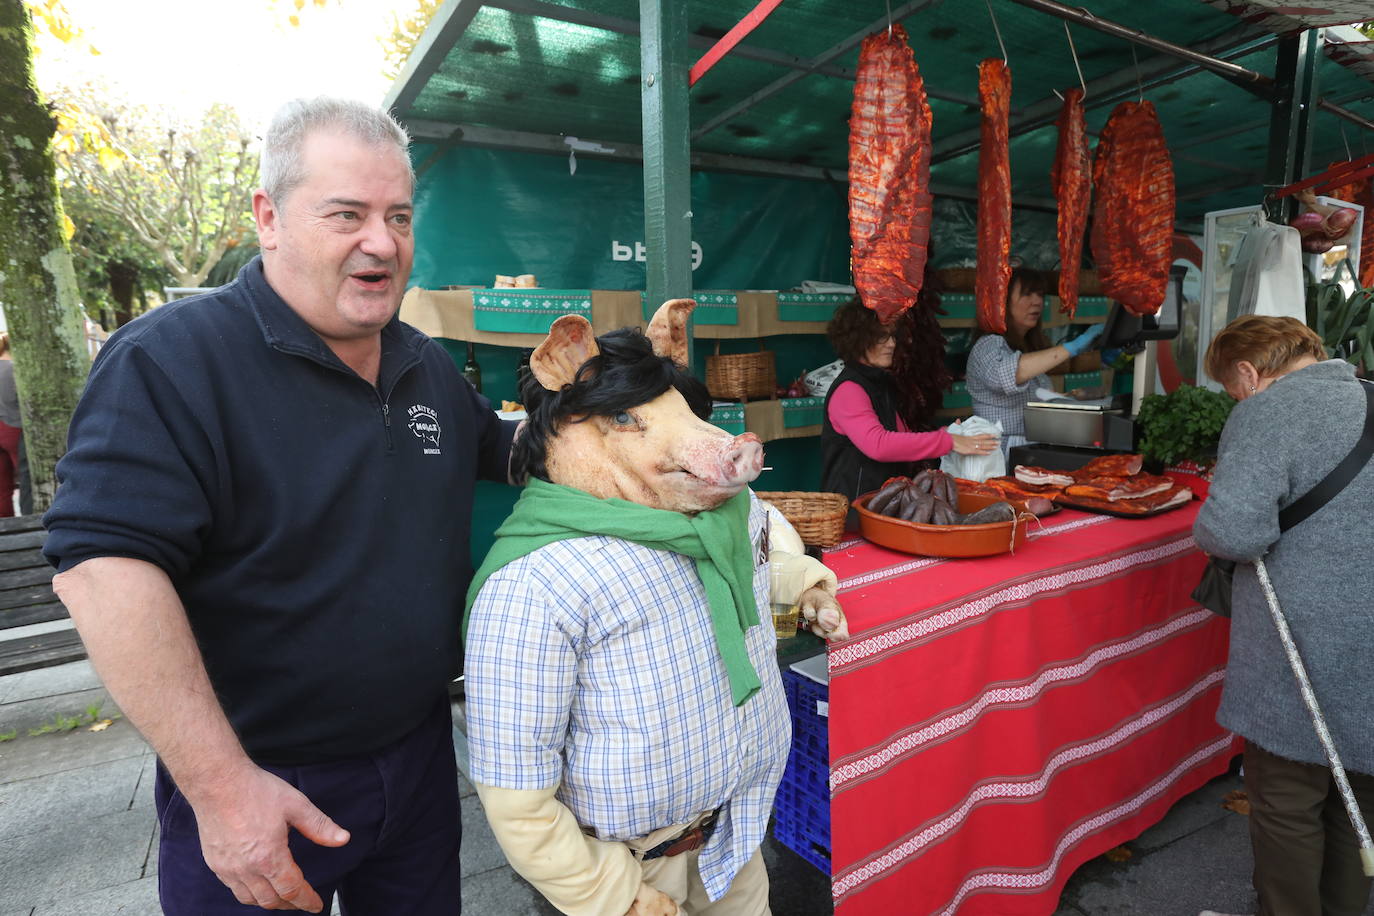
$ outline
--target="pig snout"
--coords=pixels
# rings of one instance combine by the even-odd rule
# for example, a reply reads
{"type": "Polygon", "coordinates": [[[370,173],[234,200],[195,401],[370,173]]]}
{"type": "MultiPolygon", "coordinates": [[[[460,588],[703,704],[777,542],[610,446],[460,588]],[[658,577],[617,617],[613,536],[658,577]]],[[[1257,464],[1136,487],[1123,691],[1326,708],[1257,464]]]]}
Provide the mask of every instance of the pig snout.
{"type": "Polygon", "coordinates": [[[761,471],[763,463],[763,447],[760,439],[754,433],[746,433],[734,438],[721,456],[720,474],[722,482],[728,485],[746,485],[756,479],[761,471]]]}

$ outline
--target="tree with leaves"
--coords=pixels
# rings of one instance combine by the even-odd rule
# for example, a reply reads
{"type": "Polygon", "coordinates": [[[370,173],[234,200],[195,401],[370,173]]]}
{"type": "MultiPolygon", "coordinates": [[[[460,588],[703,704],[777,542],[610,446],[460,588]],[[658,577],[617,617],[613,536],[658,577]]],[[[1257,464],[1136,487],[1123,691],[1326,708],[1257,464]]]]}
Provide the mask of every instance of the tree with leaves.
{"type": "MultiPolygon", "coordinates": [[[[89,370],[84,321],[56,179],[52,145],[56,122],[39,94],[33,73],[33,26],[29,5],[22,0],[0,0],[0,97],[6,100],[0,111],[0,250],[5,255],[0,270],[0,300],[10,332],[35,509],[46,510],[56,489],[54,466],[65,449],[67,428],[89,370]]],[[[59,3],[32,4],[48,26],[71,31],[59,3]]]]}
{"type": "Polygon", "coordinates": [[[198,287],[225,252],[252,234],[251,199],[258,178],[258,157],[251,134],[228,105],[214,105],[195,123],[180,123],[147,108],[118,101],[93,86],[54,92],[60,128],[55,148],[65,187],[81,188],[84,205],[126,225],[134,240],[158,259],[177,287],[198,287]]]}

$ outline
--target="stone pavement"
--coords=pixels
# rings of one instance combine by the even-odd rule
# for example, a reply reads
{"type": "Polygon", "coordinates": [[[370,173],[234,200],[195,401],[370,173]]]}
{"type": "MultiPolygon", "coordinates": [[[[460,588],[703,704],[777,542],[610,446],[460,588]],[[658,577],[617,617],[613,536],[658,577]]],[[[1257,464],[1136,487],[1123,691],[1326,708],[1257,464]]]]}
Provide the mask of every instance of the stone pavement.
{"type": "MultiPolygon", "coordinates": [[[[102,718],[116,711],[86,662],[0,678],[0,736],[16,730],[16,737],[0,743],[0,916],[151,916],[158,913],[156,890],[156,828],[152,800],[153,757],[144,741],[123,718],[100,732],[77,729],[33,737],[27,733],[62,716],[84,715],[88,707],[100,705],[102,718]]],[[[1055,916],[1194,916],[1203,908],[1225,913],[1252,913],[1255,905],[1249,884],[1250,858],[1244,818],[1220,808],[1221,797],[1240,784],[1235,775],[1225,775],[1180,801],[1164,820],[1127,846],[1133,855],[1120,865],[1099,857],[1081,867],[1070,880],[1055,916]]],[[[556,912],[508,867],[483,818],[471,786],[463,781],[463,910],[470,916],[551,916],[556,912]]],[[[827,877],[772,840],[764,848],[773,887],[772,906],[775,916],[822,916],[831,912],[827,877]]],[[[454,729],[462,761],[461,731],[454,729]]],[[[461,709],[455,706],[455,721],[461,726],[461,709]]]]}

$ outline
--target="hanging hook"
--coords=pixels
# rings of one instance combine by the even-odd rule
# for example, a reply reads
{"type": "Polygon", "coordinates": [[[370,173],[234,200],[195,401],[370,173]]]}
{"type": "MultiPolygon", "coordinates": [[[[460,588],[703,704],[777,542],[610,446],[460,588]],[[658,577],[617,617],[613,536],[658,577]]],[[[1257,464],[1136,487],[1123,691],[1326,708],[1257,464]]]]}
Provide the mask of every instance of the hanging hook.
{"type": "Polygon", "coordinates": [[[1068,22],[1064,21],[1064,26],[1073,61],[1080,80],[1083,96],[1083,101],[1086,102],[1087,98],[1086,82],[1085,82],[1070,30],[1068,22]]]}
{"type": "Polygon", "coordinates": [[[887,17],[887,31],[889,40],[892,36],[893,25],[892,18],[890,0],[885,0],[887,17]]]}
{"type": "Polygon", "coordinates": [[[1143,104],[1143,88],[1138,61],[1134,44],[1130,44],[1136,78],[1138,87],[1138,100],[1143,104]]]}
{"type": "Polygon", "coordinates": [[[1008,56],[1006,49],[995,14],[992,9],[991,0],[986,0],[987,6],[996,36],[1003,55],[1004,64],[1009,64],[1008,56]]]}
{"type": "Polygon", "coordinates": [[[1354,158],[1350,148],[1348,137],[1343,122],[1340,126],[1341,134],[1348,160],[1353,160],[1354,158]]]}

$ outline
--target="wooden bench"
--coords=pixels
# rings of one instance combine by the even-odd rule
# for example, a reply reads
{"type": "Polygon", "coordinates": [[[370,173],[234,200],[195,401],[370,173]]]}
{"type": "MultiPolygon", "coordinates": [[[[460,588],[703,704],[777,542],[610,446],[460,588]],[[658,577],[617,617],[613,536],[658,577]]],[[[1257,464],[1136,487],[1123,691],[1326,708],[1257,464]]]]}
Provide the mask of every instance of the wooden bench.
{"type": "Polygon", "coordinates": [[[14,628],[67,619],[69,614],[53,592],[51,582],[55,572],[42,555],[41,550],[46,534],[39,515],[0,519],[0,676],[80,660],[87,656],[76,632],[70,628],[37,634],[10,636],[14,628]]]}

